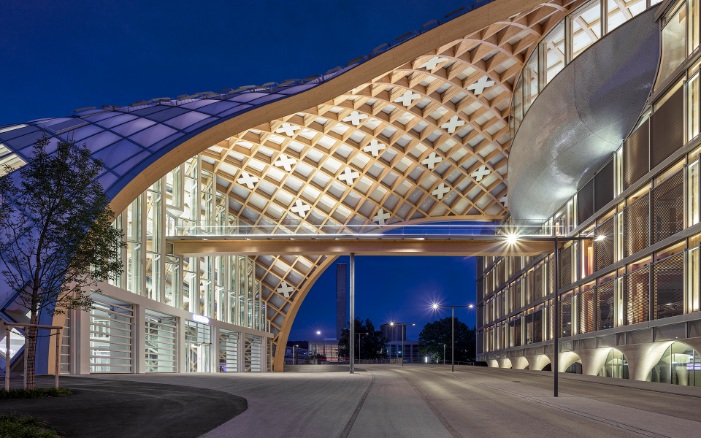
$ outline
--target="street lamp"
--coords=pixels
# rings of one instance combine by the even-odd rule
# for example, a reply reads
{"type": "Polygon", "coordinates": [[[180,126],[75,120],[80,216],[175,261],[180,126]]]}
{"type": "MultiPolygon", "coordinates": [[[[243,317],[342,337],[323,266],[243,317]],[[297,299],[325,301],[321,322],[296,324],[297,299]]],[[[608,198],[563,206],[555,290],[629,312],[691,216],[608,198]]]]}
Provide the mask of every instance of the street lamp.
{"type": "MultiPolygon", "coordinates": [[[[442,305],[434,302],[431,306],[432,310],[437,310],[443,307],[451,308],[451,372],[454,372],[454,351],[455,347],[454,332],[454,324],[455,320],[454,313],[455,308],[461,308],[474,309],[474,305],[472,304],[457,306],[442,305]]],[[[444,345],[444,363],[445,361],[445,343],[444,345]]]]}
{"type": "Polygon", "coordinates": [[[360,364],[360,339],[361,335],[366,335],[370,334],[366,332],[364,333],[357,333],[358,339],[358,361],[360,364]]]}
{"type": "Polygon", "coordinates": [[[401,343],[402,359],[400,363],[403,368],[404,356],[404,347],[405,329],[407,325],[414,326],[417,324],[413,323],[410,324],[406,323],[402,323],[390,322],[390,326],[394,327],[395,326],[401,326],[402,328],[401,343]]]}
{"type": "Polygon", "coordinates": [[[296,365],[296,348],[300,347],[298,346],[300,345],[293,345],[293,364],[291,365],[296,365]]]}
{"type": "Polygon", "coordinates": [[[553,285],[554,293],[553,350],[554,350],[552,367],[553,375],[553,396],[558,398],[559,386],[559,352],[560,320],[559,281],[560,269],[559,244],[569,241],[581,241],[588,240],[598,242],[603,241],[608,237],[604,234],[593,235],[595,234],[575,236],[520,236],[516,233],[511,232],[506,235],[506,241],[508,245],[516,245],[520,239],[527,240],[537,240],[552,241],[554,246],[553,258],[554,262],[554,278],[553,285]]]}

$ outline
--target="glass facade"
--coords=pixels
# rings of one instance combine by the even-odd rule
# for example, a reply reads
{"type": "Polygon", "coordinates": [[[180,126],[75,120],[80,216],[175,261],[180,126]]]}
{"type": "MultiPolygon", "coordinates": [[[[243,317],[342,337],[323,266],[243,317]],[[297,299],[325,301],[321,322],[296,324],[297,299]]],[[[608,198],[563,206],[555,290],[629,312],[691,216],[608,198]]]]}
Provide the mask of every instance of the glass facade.
{"type": "Polygon", "coordinates": [[[185,349],[184,353],[186,358],[186,372],[211,372],[212,340],[211,328],[209,325],[187,320],[185,323],[185,349]]]}
{"type": "Polygon", "coordinates": [[[205,169],[200,156],[196,156],[174,169],[134,200],[122,214],[119,221],[123,226],[127,245],[124,251],[125,273],[118,286],[148,298],[189,312],[237,325],[264,331],[268,330],[264,304],[261,297],[261,286],[255,275],[255,266],[251,258],[239,256],[215,256],[183,257],[167,253],[167,237],[209,234],[230,234],[238,231],[238,219],[227,211],[228,194],[216,186],[216,174],[205,169]]]}
{"type": "MultiPolygon", "coordinates": [[[[681,0],[671,4],[662,19],[662,58],[652,102],[633,131],[606,165],[551,217],[542,223],[541,234],[563,239],[557,261],[552,254],[535,257],[486,257],[481,260],[478,298],[481,322],[478,329],[478,356],[484,360],[552,354],[552,340],[556,332],[562,340],[560,353],[571,352],[566,367],[607,377],[629,378],[628,358],[615,347],[696,336],[686,326],[687,315],[699,312],[701,272],[699,252],[701,241],[699,160],[701,156],[698,33],[698,0],[681,0]],[[587,361],[576,357],[576,352],[606,348],[606,355],[599,354],[596,368],[586,368],[587,361]],[[559,308],[554,308],[555,284],[559,292],[559,308]],[[560,313],[560,325],[555,327],[555,311],[560,313]],[[559,266],[559,277],[554,277],[554,264],[559,266]]],[[[560,70],[555,43],[565,35],[565,55],[575,56],[602,35],[593,28],[613,30],[651,5],[645,2],[607,2],[603,0],[588,3],[572,13],[563,27],[556,27],[543,38],[540,48],[546,67],[539,78],[550,80],[560,70]]],[[[698,352],[680,342],[674,342],[649,374],[648,380],[689,385],[697,385],[698,352]]],[[[526,63],[516,93],[520,93],[521,108],[525,111],[528,79],[533,76],[531,58],[526,63]]]]}

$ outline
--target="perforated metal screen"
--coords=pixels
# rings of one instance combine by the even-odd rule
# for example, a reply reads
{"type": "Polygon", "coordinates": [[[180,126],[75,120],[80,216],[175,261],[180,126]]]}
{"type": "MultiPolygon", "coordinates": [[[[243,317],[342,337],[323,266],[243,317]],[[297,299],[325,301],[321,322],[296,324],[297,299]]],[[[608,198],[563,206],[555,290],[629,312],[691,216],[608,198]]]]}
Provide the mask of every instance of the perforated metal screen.
{"type": "Polygon", "coordinates": [[[648,321],[649,319],[649,288],[650,282],[649,278],[650,270],[649,265],[636,271],[626,275],[624,278],[624,323],[627,325],[648,321]]]}
{"type": "Polygon", "coordinates": [[[666,258],[654,264],[653,269],[653,301],[654,319],[659,319],[683,314],[684,310],[684,253],[679,253],[666,258]]]}
{"type": "Polygon", "coordinates": [[[624,209],[624,256],[627,257],[649,246],[650,221],[649,214],[649,194],[648,193],[624,209]]]}
{"type": "Polygon", "coordinates": [[[610,280],[597,286],[596,290],[597,312],[597,325],[596,329],[600,330],[614,327],[614,281],[610,280]]]}
{"type": "Polygon", "coordinates": [[[594,257],[595,271],[600,270],[614,263],[614,219],[611,217],[596,228],[596,234],[606,236],[606,238],[600,241],[596,241],[593,243],[594,247],[594,257]]]}
{"type": "Polygon", "coordinates": [[[653,204],[653,243],[659,242],[665,238],[682,231],[684,224],[684,175],[683,171],[679,171],[656,187],[652,190],[653,204]]]}

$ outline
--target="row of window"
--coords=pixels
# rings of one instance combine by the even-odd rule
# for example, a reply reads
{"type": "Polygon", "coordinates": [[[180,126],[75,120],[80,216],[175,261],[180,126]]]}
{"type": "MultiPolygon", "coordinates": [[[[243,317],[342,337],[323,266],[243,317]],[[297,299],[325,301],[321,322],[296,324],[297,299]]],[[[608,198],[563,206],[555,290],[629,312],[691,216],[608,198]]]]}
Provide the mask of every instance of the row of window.
{"type": "MultiPolygon", "coordinates": [[[[570,62],[605,35],[652,6],[658,4],[662,0],[592,0],[571,13],[566,19],[549,31],[527,60],[515,87],[512,104],[512,127],[517,130],[530,107],[540,93],[551,80],[570,62]]],[[[690,4],[696,5],[699,0],[690,0],[690,4]]],[[[677,58],[669,57],[671,62],[677,58]]]]}

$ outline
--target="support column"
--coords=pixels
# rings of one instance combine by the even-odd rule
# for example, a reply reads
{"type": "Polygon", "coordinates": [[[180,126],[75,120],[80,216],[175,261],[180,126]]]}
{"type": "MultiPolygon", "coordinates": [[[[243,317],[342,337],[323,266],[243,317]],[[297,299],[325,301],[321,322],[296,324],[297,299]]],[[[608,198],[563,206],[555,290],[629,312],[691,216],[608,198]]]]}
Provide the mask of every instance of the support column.
{"type": "Polygon", "coordinates": [[[143,305],[133,304],[133,313],[134,317],[132,321],[132,373],[138,374],[142,374],[146,372],[145,359],[146,344],[145,313],[145,309],[143,305]]]}
{"type": "Polygon", "coordinates": [[[554,342],[553,346],[554,350],[553,353],[552,370],[554,378],[553,387],[553,393],[554,397],[558,397],[559,359],[559,337],[560,333],[559,296],[559,272],[560,268],[559,253],[558,240],[556,236],[554,243],[554,277],[553,281],[554,291],[554,321],[553,334],[554,342]]]}
{"type": "Polygon", "coordinates": [[[90,374],[90,311],[78,310],[76,314],[76,328],[75,332],[77,335],[75,340],[76,346],[76,374],[90,374]]]}
{"type": "Polygon", "coordinates": [[[349,292],[350,298],[350,319],[349,340],[350,370],[350,374],[354,373],[355,351],[354,347],[355,333],[354,327],[355,317],[355,253],[350,253],[350,288],[349,292]]]}

